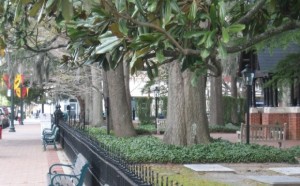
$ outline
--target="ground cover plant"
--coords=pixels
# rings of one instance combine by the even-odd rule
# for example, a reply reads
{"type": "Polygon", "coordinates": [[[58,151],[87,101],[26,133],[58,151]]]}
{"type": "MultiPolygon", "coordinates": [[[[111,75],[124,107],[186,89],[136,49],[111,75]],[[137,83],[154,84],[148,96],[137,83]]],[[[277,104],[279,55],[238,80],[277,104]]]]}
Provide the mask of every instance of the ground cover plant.
{"type": "MultiPolygon", "coordinates": [[[[225,125],[210,125],[209,127],[209,131],[212,133],[236,133],[236,131],[240,130],[240,126],[229,123],[225,125]]],[[[151,123],[144,123],[137,126],[136,129],[137,134],[141,135],[146,134],[155,134],[156,132],[155,124],[151,123]]]]}
{"type": "Polygon", "coordinates": [[[107,135],[105,130],[102,130],[98,128],[90,128],[86,131],[92,138],[107,146],[118,150],[123,157],[129,162],[144,163],[176,163],[180,164],[185,163],[258,163],[270,162],[277,163],[283,162],[288,163],[297,163],[296,157],[300,157],[300,150],[292,149],[293,150],[288,149],[286,150],[268,146],[264,146],[253,144],[248,145],[240,143],[233,143],[215,138],[211,144],[199,144],[186,147],[182,147],[178,146],[165,144],[159,139],[150,135],[136,136],[138,137],[119,138],[112,135],[107,135]]]}

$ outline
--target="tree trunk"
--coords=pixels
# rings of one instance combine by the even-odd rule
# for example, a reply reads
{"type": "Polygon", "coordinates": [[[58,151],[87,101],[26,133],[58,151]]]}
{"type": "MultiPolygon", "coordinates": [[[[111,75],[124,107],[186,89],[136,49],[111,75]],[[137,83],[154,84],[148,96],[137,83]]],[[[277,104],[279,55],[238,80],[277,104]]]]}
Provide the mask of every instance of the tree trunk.
{"type": "Polygon", "coordinates": [[[208,123],[206,114],[205,97],[205,82],[203,77],[199,78],[199,80],[196,86],[192,86],[191,81],[192,73],[188,70],[181,74],[180,65],[177,61],[170,64],[169,74],[169,78],[168,82],[169,84],[168,99],[168,103],[167,128],[163,139],[165,143],[169,144],[180,145],[188,145],[196,143],[208,143],[210,139],[208,129],[208,123]]]}
{"type": "MultiPolygon", "coordinates": [[[[109,124],[112,124],[112,118],[110,117],[108,117],[108,113],[111,113],[110,108],[108,104],[110,103],[108,103],[109,91],[108,87],[107,72],[104,70],[102,70],[103,82],[103,93],[104,97],[103,98],[105,110],[106,122],[106,126],[109,122],[109,124]]],[[[110,126],[111,129],[113,129],[113,126],[110,126]]]]}
{"type": "Polygon", "coordinates": [[[85,120],[85,102],[83,98],[79,95],[75,97],[77,98],[80,108],[80,112],[79,116],[80,120],[80,124],[82,124],[85,120]]]}
{"type": "Polygon", "coordinates": [[[128,64],[125,60],[123,63],[124,67],[124,74],[125,88],[127,101],[129,105],[130,113],[131,117],[132,115],[131,100],[130,87],[129,83],[130,77],[130,69],[129,62],[128,64]]]}
{"type": "Polygon", "coordinates": [[[103,120],[103,104],[102,99],[103,101],[101,82],[101,76],[100,69],[95,66],[91,66],[92,83],[92,119],[93,117],[91,125],[94,126],[99,126],[103,125],[104,121],[103,120]]]}
{"type": "Polygon", "coordinates": [[[224,125],[224,119],[223,115],[224,113],[223,109],[222,90],[222,77],[220,76],[218,77],[211,77],[211,88],[210,107],[210,124],[213,125],[224,125]]]}
{"type": "Polygon", "coordinates": [[[124,74],[123,63],[120,63],[116,69],[107,71],[108,90],[110,103],[110,111],[111,111],[110,115],[112,119],[112,123],[114,132],[116,136],[122,137],[129,136],[134,136],[136,135],[132,122],[131,117],[131,113],[128,101],[127,102],[125,83],[124,78],[124,74]]]}
{"type": "Polygon", "coordinates": [[[92,97],[92,87],[91,72],[91,68],[89,66],[85,66],[84,68],[85,78],[86,87],[84,93],[84,99],[86,104],[85,109],[85,120],[87,124],[89,124],[93,123],[92,110],[93,110],[92,97]]]}

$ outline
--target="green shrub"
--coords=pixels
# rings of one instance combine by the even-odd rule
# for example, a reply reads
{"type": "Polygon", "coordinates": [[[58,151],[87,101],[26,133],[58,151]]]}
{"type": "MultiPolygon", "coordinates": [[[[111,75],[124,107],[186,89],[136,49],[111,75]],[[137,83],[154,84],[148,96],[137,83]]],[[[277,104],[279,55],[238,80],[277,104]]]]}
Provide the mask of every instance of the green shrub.
{"type": "Polygon", "coordinates": [[[240,130],[240,126],[234,125],[230,123],[226,124],[225,126],[217,125],[209,125],[209,130],[210,132],[221,133],[236,133],[236,131],[240,130]]]}
{"type": "Polygon", "coordinates": [[[232,119],[231,118],[231,114],[235,108],[238,112],[238,123],[242,123],[240,122],[244,121],[245,109],[245,99],[243,98],[235,98],[228,96],[223,96],[224,114],[224,119],[225,123],[233,123],[232,119]]]}
{"type": "Polygon", "coordinates": [[[287,150],[295,156],[295,157],[300,158],[300,146],[294,146],[296,147],[292,147],[287,150]]]}
{"type": "Polygon", "coordinates": [[[88,134],[102,143],[119,150],[123,157],[125,157],[127,161],[139,163],[250,163],[281,162],[296,163],[295,155],[292,151],[279,149],[274,147],[264,146],[253,144],[248,145],[239,143],[232,143],[218,139],[209,144],[204,145],[202,144],[194,145],[187,147],[181,147],[173,145],[164,144],[160,139],[152,136],[142,136],[126,138],[118,138],[111,135],[107,135],[98,129],[94,129],[88,134]]]}
{"type": "Polygon", "coordinates": [[[140,125],[135,129],[138,135],[149,134],[157,133],[156,132],[156,130],[155,125],[151,124],[142,124],[144,125],[140,125]]]}
{"type": "Polygon", "coordinates": [[[138,97],[140,98],[135,98],[137,105],[137,109],[136,113],[141,123],[150,123],[152,121],[151,114],[151,108],[152,98],[144,97],[138,97]]]}

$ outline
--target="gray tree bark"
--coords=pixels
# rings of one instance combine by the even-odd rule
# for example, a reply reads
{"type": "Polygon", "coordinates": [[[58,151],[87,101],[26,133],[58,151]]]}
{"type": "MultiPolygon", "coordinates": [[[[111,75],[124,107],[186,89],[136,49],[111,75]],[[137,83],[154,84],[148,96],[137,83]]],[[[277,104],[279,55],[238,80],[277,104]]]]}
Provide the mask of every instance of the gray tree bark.
{"type": "Polygon", "coordinates": [[[107,71],[108,92],[109,96],[110,104],[110,115],[112,119],[112,123],[114,132],[116,136],[121,137],[133,136],[136,135],[132,122],[131,117],[131,113],[128,101],[127,101],[125,84],[124,77],[124,72],[123,63],[120,63],[116,69],[107,71]]]}
{"type": "Polygon", "coordinates": [[[85,66],[83,72],[85,73],[84,75],[86,84],[86,88],[84,92],[85,110],[85,121],[89,124],[93,123],[92,110],[93,110],[92,103],[92,85],[91,72],[91,68],[89,66],[85,66]]]}
{"type": "Polygon", "coordinates": [[[209,120],[211,125],[224,125],[224,116],[223,118],[224,113],[223,109],[222,90],[222,77],[220,76],[218,77],[211,77],[211,81],[210,85],[211,85],[210,91],[211,89],[210,106],[210,120],[209,120]]]}
{"type": "Polygon", "coordinates": [[[94,65],[92,67],[91,65],[92,84],[92,119],[93,117],[92,121],[94,121],[90,124],[93,126],[99,126],[104,125],[103,116],[103,101],[102,103],[103,98],[102,94],[101,75],[101,70],[94,65]]]}

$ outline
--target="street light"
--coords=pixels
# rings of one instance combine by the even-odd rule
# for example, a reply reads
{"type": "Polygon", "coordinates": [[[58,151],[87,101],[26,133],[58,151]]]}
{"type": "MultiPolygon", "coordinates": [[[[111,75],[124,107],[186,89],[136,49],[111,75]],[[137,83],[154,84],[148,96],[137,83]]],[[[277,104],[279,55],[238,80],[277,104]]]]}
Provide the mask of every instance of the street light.
{"type": "Polygon", "coordinates": [[[155,126],[157,129],[157,125],[158,111],[158,103],[159,91],[160,91],[158,86],[156,86],[154,90],[155,102],[155,126]]]}
{"type": "MultiPolygon", "coordinates": [[[[14,85],[15,84],[11,83],[11,88],[10,86],[11,90],[10,88],[10,94],[9,92],[11,99],[11,106],[10,121],[10,125],[9,132],[14,132],[16,131],[14,125],[14,118],[15,120],[14,116],[15,118],[14,107],[14,85]]],[[[14,82],[13,80],[10,82],[14,82]]]]}
{"type": "Polygon", "coordinates": [[[248,65],[246,65],[244,70],[242,71],[243,79],[244,82],[247,87],[247,102],[246,109],[247,107],[246,124],[246,144],[249,144],[250,138],[250,126],[249,119],[250,115],[249,112],[249,108],[251,104],[251,91],[254,75],[254,74],[251,70],[248,65]]]}

